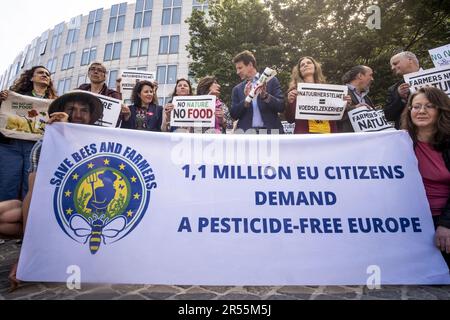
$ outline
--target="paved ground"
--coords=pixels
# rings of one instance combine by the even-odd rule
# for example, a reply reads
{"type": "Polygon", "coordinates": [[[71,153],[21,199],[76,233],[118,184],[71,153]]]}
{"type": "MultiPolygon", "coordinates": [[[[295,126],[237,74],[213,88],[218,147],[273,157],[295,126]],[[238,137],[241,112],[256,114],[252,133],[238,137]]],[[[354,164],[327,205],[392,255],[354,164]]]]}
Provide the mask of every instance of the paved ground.
{"type": "Polygon", "coordinates": [[[253,287],[240,287],[166,286],[153,286],[149,285],[143,286],[111,285],[82,285],[82,290],[69,290],[65,284],[31,283],[23,284],[16,290],[10,293],[9,288],[8,276],[11,264],[17,259],[20,246],[16,241],[8,241],[0,244],[0,300],[8,299],[80,299],[84,300],[93,299],[118,299],[161,300],[165,299],[174,300],[320,300],[324,299],[367,300],[389,300],[393,299],[410,300],[422,299],[429,300],[450,300],[450,286],[387,286],[377,290],[370,290],[366,287],[360,286],[329,286],[325,287],[301,286],[253,287]]]}

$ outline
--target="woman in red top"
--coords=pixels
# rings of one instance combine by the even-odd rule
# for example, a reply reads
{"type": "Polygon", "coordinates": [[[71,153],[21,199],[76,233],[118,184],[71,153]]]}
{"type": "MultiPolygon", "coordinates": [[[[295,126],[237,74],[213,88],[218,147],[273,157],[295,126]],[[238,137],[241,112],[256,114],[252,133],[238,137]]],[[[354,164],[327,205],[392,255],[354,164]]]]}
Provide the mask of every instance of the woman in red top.
{"type": "MultiPolygon", "coordinates": [[[[326,83],[326,79],[322,72],[321,65],[316,60],[309,56],[300,58],[298,64],[293,68],[291,76],[291,81],[289,85],[288,98],[288,105],[285,112],[286,120],[290,123],[295,123],[294,134],[313,133],[338,133],[337,121],[316,120],[301,120],[295,119],[296,107],[296,101],[298,93],[297,88],[298,83],[311,83],[324,84],[326,83]]],[[[347,102],[351,102],[351,96],[347,96],[344,98],[347,102]]]]}
{"type": "Polygon", "coordinates": [[[419,168],[424,184],[427,197],[433,217],[433,219],[436,229],[435,241],[438,248],[442,251],[448,265],[450,266],[450,98],[442,91],[433,87],[426,87],[418,90],[410,96],[407,107],[402,114],[402,128],[408,131],[414,143],[414,149],[418,160],[419,168]]]}

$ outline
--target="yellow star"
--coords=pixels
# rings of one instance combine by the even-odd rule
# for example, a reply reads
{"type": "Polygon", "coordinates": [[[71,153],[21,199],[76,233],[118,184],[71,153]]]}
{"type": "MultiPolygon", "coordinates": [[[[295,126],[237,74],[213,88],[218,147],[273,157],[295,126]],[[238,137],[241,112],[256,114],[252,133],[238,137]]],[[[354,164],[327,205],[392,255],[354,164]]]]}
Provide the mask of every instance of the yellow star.
{"type": "Polygon", "coordinates": [[[135,183],[137,182],[137,178],[133,176],[131,179],[132,182],[135,183]]]}
{"type": "Polygon", "coordinates": [[[124,168],[127,167],[123,164],[122,163],[119,167],[121,171],[122,169],[122,171],[126,169],[124,168]]]}
{"type": "Polygon", "coordinates": [[[110,163],[111,162],[107,159],[105,159],[104,162],[105,165],[109,165],[110,163]]]}
{"type": "Polygon", "coordinates": [[[68,190],[68,191],[65,192],[65,196],[68,197],[70,197],[72,193],[72,192],[68,190]]]}
{"type": "Polygon", "coordinates": [[[129,210],[127,213],[128,217],[132,217],[133,213],[132,210],[129,210]]]}
{"type": "Polygon", "coordinates": [[[140,199],[140,195],[141,194],[138,193],[134,194],[134,198],[135,200],[139,200],[140,199]]]}
{"type": "Polygon", "coordinates": [[[89,169],[91,169],[95,166],[94,165],[93,163],[89,163],[88,166],[89,169]]]}
{"type": "Polygon", "coordinates": [[[73,180],[78,180],[79,176],[78,174],[75,174],[72,176],[73,180]]]}
{"type": "Polygon", "coordinates": [[[69,208],[69,209],[66,210],[66,212],[69,216],[70,215],[73,213],[73,210],[69,208]]]}

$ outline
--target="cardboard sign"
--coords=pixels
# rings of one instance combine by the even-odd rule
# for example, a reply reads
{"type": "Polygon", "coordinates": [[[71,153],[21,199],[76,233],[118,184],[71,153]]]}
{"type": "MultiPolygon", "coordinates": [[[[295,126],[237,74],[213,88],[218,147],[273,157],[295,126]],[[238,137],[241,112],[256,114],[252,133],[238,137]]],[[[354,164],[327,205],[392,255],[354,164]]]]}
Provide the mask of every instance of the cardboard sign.
{"type": "Polygon", "coordinates": [[[174,109],[171,114],[171,118],[170,125],[174,127],[194,127],[215,128],[215,114],[216,96],[212,95],[205,95],[203,96],[180,96],[174,97],[173,101],[174,109]]]}
{"type": "Polygon", "coordinates": [[[121,83],[121,90],[123,101],[127,102],[131,102],[131,98],[133,89],[137,83],[144,80],[151,81],[151,82],[155,81],[156,76],[156,72],[152,72],[133,70],[121,70],[119,76],[122,80],[121,83]]]}
{"type": "Polygon", "coordinates": [[[420,71],[404,75],[405,82],[409,84],[411,93],[413,93],[419,89],[423,87],[429,86],[433,86],[443,91],[450,96],[450,66],[444,66],[420,71]]]}
{"type": "Polygon", "coordinates": [[[299,83],[298,86],[298,93],[296,109],[296,119],[317,120],[340,120],[342,117],[345,110],[346,102],[344,99],[348,92],[347,86],[337,85],[321,84],[299,83]]]}
{"type": "Polygon", "coordinates": [[[450,44],[448,44],[443,46],[429,50],[429,53],[435,67],[440,67],[450,65],[450,44]]]}
{"type": "Polygon", "coordinates": [[[44,99],[22,95],[8,90],[8,98],[2,102],[0,109],[0,131],[5,137],[17,139],[36,141],[42,137],[44,132],[46,122],[48,121],[48,116],[47,112],[49,106],[53,100],[49,99],[44,99]]]}
{"type": "Polygon", "coordinates": [[[355,132],[372,132],[390,130],[396,130],[386,119],[383,110],[372,110],[367,108],[363,106],[348,112],[349,119],[355,132]]]}

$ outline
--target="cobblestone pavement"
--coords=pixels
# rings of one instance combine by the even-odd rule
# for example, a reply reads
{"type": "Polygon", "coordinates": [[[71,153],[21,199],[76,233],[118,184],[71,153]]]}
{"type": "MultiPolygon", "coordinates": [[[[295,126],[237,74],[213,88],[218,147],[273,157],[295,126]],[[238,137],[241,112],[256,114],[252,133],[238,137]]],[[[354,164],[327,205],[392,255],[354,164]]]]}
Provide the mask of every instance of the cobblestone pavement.
{"type": "Polygon", "coordinates": [[[69,290],[65,284],[43,283],[29,283],[23,284],[13,292],[9,292],[9,283],[7,279],[11,266],[18,256],[20,245],[15,241],[7,241],[3,243],[0,239],[0,300],[19,299],[64,299],[87,300],[93,299],[138,300],[271,300],[387,300],[395,299],[408,300],[424,299],[429,300],[450,300],[450,286],[386,286],[376,290],[371,290],[363,286],[264,286],[257,287],[251,286],[164,286],[142,285],[99,285],[83,284],[81,290],[69,290]]]}

